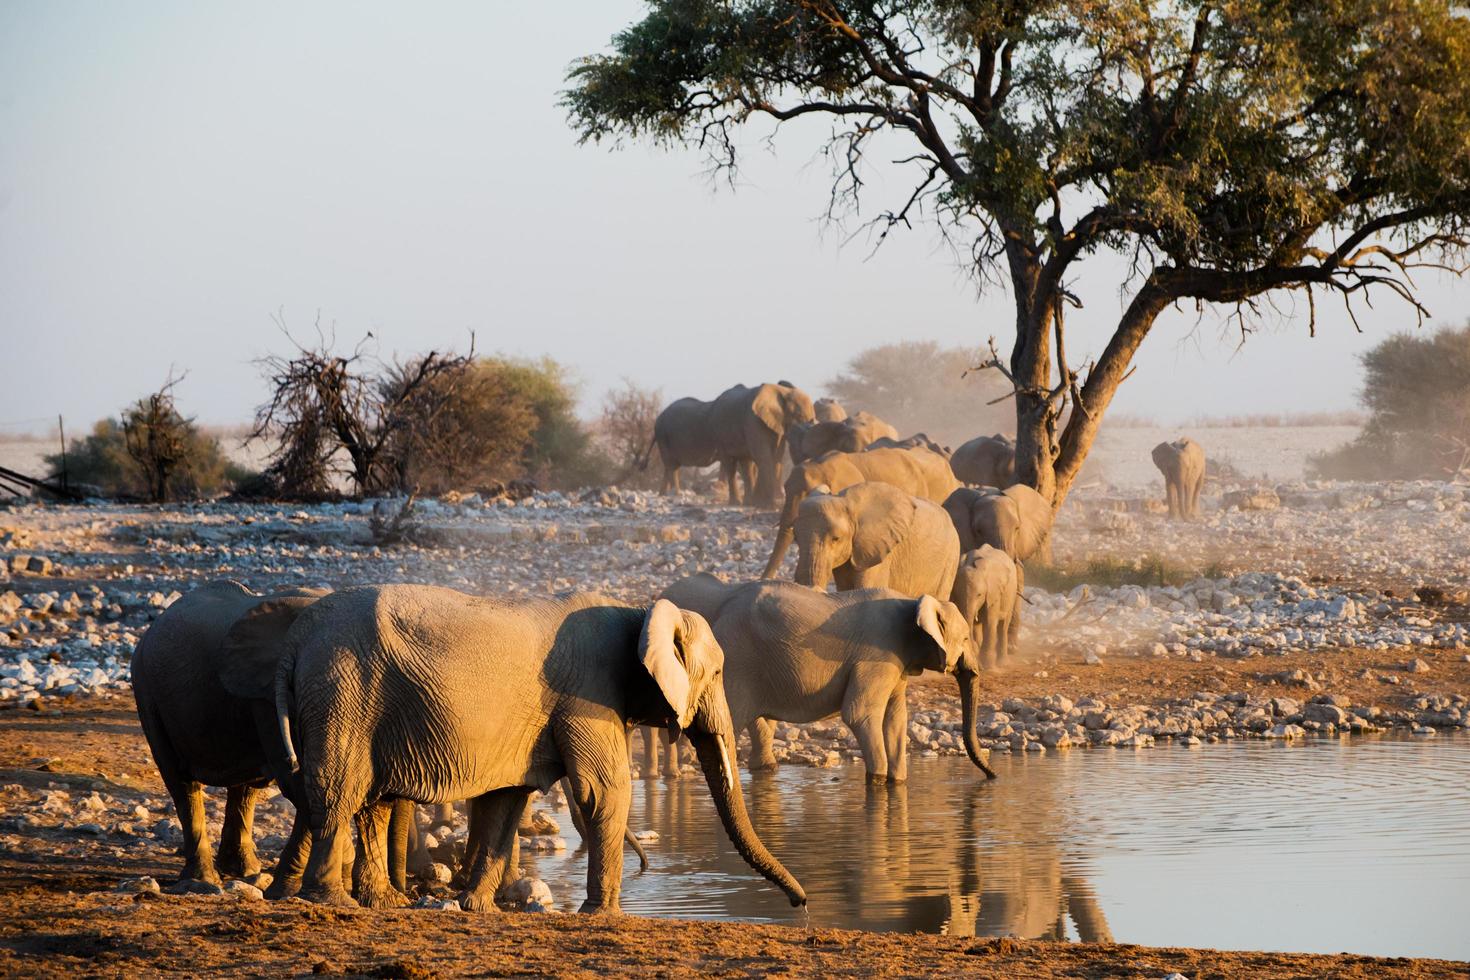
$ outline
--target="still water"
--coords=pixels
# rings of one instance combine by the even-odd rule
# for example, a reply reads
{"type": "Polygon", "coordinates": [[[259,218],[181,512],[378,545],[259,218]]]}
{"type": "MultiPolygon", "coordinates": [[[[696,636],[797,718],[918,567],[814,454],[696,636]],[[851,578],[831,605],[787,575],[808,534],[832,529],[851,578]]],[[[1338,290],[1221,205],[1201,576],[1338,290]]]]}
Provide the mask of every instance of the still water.
{"type": "MultiPolygon", "coordinates": [[[[907,787],[867,789],[860,764],[830,771],[784,766],[777,774],[743,775],[747,806],[764,843],[803,881],[814,925],[963,935],[1110,940],[1151,945],[1470,958],[1470,925],[1464,916],[1470,888],[1470,737],[1320,741],[1291,745],[1251,742],[1127,751],[1099,750],[994,758],[999,780],[987,783],[964,758],[913,758],[907,787]]],[[[800,924],[803,916],[740,860],[724,835],[702,778],[636,780],[630,825],[661,835],[647,847],[652,867],[641,876],[630,852],[623,885],[622,908],[633,914],[800,924]]],[[[561,908],[575,909],[585,895],[585,854],[571,850],[556,856],[525,854],[525,865],[548,882],[561,908]]],[[[579,842],[564,810],[557,817],[573,849],[579,842]]]]}

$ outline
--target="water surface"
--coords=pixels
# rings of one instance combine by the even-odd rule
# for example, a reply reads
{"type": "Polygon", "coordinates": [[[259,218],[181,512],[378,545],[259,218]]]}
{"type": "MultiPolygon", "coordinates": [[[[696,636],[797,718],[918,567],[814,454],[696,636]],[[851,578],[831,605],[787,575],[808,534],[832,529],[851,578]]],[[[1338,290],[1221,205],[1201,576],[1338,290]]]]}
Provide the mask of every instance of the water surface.
{"type": "MultiPolygon", "coordinates": [[[[764,843],[803,881],[816,925],[876,930],[941,932],[958,935],[1101,939],[1151,945],[1470,958],[1470,927],[1463,916],[1470,877],[1470,737],[1318,740],[1291,745],[1251,742],[996,757],[997,781],[986,783],[965,758],[915,758],[907,787],[869,790],[860,764],[829,771],[785,766],[777,774],[743,775],[748,808],[764,843]]],[[[624,909],[635,914],[790,923],[803,922],[781,893],[749,870],[726,839],[701,777],[676,781],[636,780],[631,825],[661,835],[648,849],[652,868],[640,877],[630,853],[621,896],[624,909]]],[[[585,854],[570,851],[558,856],[526,855],[526,864],[548,881],[561,907],[575,909],[585,895],[585,854]]],[[[573,848],[579,843],[563,810],[559,818],[573,848]]]]}

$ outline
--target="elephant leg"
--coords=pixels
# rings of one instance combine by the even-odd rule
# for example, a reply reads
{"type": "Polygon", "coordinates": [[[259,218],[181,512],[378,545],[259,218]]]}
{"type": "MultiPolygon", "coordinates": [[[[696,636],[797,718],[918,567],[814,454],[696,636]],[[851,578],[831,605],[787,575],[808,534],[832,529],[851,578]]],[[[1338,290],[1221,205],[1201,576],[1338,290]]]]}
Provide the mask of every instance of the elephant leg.
{"type": "Polygon", "coordinates": [[[399,799],[393,803],[388,830],[388,878],[393,887],[402,893],[407,894],[407,866],[409,853],[419,847],[419,840],[416,815],[417,804],[411,800],[399,799]]]}
{"type": "Polygon", "coordinates": [[[524,787],[511,787],[484,794],[471,802],[471,818],[475,860],[469,871],[466,888],[459,896],[461,907],[469,911],[496,912],[494,898],[506,878],[507,871],[513,869],[517,833],[531,790],[524,787]]]}
{"type": "Polygon", "coordinates": [[[177,881],[181,887],[195,881],[216,885],[220,884],[213,851],[209,841],[202,785],[194,781],[177,781],[166,779],[166,783],[173,799],[184,837],[183,850],[185,866],[177,881]]]}
{"type": "Polygon", "coordinates": [[[358,904],[344,888],[342,870],[353,854],[351,829],[352,815],[337,800],[334,805],[325,806],[318,826],[312,826],[313,842],[304,875],[300,896],[316,903],[355,908],[358,904]]]}
{"type": "Polygon", "coordinates": [[[681,767],[679,759],[679,747],[677,741],[667,728],[659,728],[657,732],[657,736],[664,760],[664,774],[667,779],[677,779],[681,777],[681,767]]]}
{"type": "Polygon", "coordinates": [[[737,486],[737,463],[732,459],[727,458],[720,461],[720,477],[727,484],[728,503],[733,506],[741,504],[741,499],[737,486]]]}
{"type": "Polygon", "coordinates": [[[311,838],[308,819],[304,809],[297,808],[290,835],[282,850],[276,866],[272,874],[273,880],[265,892],[265,897],[272,900],[291,897],[299,893],[311,845],[311,838]]]}
{"type": "Polygon", "coordinates": [[[217,868],[225,874],[240,878],[249,878],[260,874],[261,866],[255,850],[253,836],[253,817],[262,787],[250,785],[228,787],[225,818],[221,833],[220,846],[217,858],[217,868]]]}
{"type": "Polygon", "coordinates": [[[434,814],[430,824],[430,830],[446,828],[453,828],[456,820],[455,807],[453,802],[434,804],[434,814]]]}
{"type": "Polygon", "coordinates": [[[747,769],[752,772],[777,769],[778,763],[774,755],[773,744],[775,724],[771,719],[757,717],[746,727],[752,744],[747,769]]]}
{"type": "Polygon", "coordinates": [[[656,734],[653,726],[644,726],[640,729],[643,744],[644,766],[643,774],[647,777],[654,777],[660,775],[661,754],[657,751],[656,734]]]}
{"type": "Polygon", "coordinates": [[[779,454],[785,445],[773,437],[768,444],[764,442],[753,449],[751,462],[756,473],[756,486],[753,494],[747,496],[746,504],[762,508],[776,508],[781,468],[779,454]]]}
{"type": "Polygon", "coordinates": [[[400,801],[379,800],[365,806],[357,815],[358,843],[357,857],[353,869],[354,892],[360,905],[371,908],[389,908],[402,907],[408,904],[408,898],[390,883],[388,875],[388,830],[394,808],[400,801]]]}
{"type": "Polygon", "coordinates": [[[888,783],[902,783],[906,781],[907,771],[908,716],[906,700],[906,684],[900,684],[890,697],[886,707],[883,725],[884,744],[888,759],[888,783]]]}
{"type": "Polygon", "coordinates": [[[886,713],[886,702],[873,703],[873,699],[864,692],[849,689],[842,711],[842,719],[857,739],[864,760],[868,785],[887,783],[888,771],[888,761],[885,741],[884,724],[886,713]]]}
{"type": "Polygon", "coordinates": [[[579,807],[586,828],[585,837],[588,853],[587,897],[580,909],[584,913],[620,913],[619,901],[623,864],[623,847],[631,794],[625,775],[621,781],[605,782],[600,773],[617,770],[593,763],[585,765],[585,772],[570,772],[573,794],[571,805],[579,807]]]}
{"type": "Polygon", "coordinates": [[[1016,566],[1017,577],[1015,597],[1012,613],[1007,626],[1006,637],[1006,654],[1008,655],[1011,649],[1017,646],[1022,616],[1022,611],[1025,601],[1024,596],[1025,580],[1024,565],[1017,561],[1016,566]]]}

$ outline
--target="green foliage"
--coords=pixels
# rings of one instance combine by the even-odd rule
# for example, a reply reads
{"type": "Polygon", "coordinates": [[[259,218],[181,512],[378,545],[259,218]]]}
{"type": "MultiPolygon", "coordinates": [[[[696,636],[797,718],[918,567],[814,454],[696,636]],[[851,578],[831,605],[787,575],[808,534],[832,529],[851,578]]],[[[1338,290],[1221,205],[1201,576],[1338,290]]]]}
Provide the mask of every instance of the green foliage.
{"type": "Polygon", "coordinates": [[[826,390],[850,412],[868,410],[893,425],[903,437],[922,431],[938,443],[954,448],[977,435],[1014,431],[1014,417],[1008,404],[987,405],[1007,392],[1009,388],[995,372],[965,372],[979,360],[979,353],[961,348],[943,348],[931,341],[904,341],[867,349],[851,359],[845,372],[827,383],[826,390]]]}
{"type": "MultiPolygon", "coordinates": [[[[116,419],[98,420],[89,436],[68,446],[65,462],[67,478],[72,486],[82,485],[93,488],[105,496],[147,500],[151,495],[149,476],[129,451],[123,424],[116,419]]],[[[170,482],[170,495],[175,498],[211,497],[227,491],[252,476],[250,472],[227,458],[216,439],[201,432],[191,423],[186,422],[183,459],[170,482]]],[[[61,482],[62,456],[58,453],[45,457],[53,481],[61,482]]]]}
{"type": "MultiPolygon", "coordinates": [[[[576,390],[565,368],[551,359],[527,360],[496,356],[476,359],[433,379],[407,401],[385,452],[395,469],[398,488],[429,493],[466,489],[528,477],[543,487],[572,487],[602,482],[607,462],[592,444],[592,435],[575,415],[576,390]]],[[[385,383],[391,402],[404,378],[413,376],[415,361],[399,367],[385,383]]]]}
{"type": "Polygon", "coordinates": [[[1470,324],[1459,328],[1444,328],[1427,336],[1403,332],[1390,336],[1362,356],[1365,373],[1361,401],[1371,414],[1361,434],[1351,443],[1316,457],[1309,464],[1317,476],[1345,479],[1418,478],[1447,479],[1470,470],[1470,324]]]}
{"type": "Polygon", "coordinates": [[[731,128],[761,113],[777,120],[815,113],[855,123],[834,142],[861,152],[872,132],[885,128],[911,132],[925,145],[923,168],[937,168],[939,202],[954,216],[990,216],[1063,246],[1059,192],[1100,205],[1083,247],[1143,240],[1177,264],[1236,270],[1302,259],[1306,238],[1318,230],[1424,206],[1438,216],[1463,206],[1470,173],[1470,24],[1439,1],[1349,0],[1152,3],[1124,0],[1014,2],[986,5],[939,0],[842,4],[812,0],[653,0],[646,18],[614,36],[611,53],[584,58],[572,67],[564,103],[585,140],[627,136],[697,144],[733,167],[731,128]]]}

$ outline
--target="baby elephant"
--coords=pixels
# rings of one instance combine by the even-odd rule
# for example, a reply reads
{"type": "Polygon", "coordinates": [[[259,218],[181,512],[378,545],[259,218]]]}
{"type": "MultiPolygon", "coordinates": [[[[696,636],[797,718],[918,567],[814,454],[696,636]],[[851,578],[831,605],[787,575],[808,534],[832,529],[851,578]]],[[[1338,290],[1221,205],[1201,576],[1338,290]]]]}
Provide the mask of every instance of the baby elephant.
{"type": "Polygon", "coordinates": [[[735,728],[749,727],[752,739],[751,770],[776,767],[771,744],[772,721],[810,723],[838,714],[859,741],[870,783],[905,781],[908,733],[906,695],[908,678],[928,669],[955,674],[960,687],[965,745],[973,762],[993,779],[976,740],[974,727],[979,688],[978,654],[969,626],[954,604],[925,595],[917,599],[878,589],[822,594],[794,583],[767,581],[727,585],[705,572],[674,583],[663,595],[681,607],[702,613],[725,653],[725,686],[735,728]]]}
{"type": "Polygon", "coordinates": [[[1010,645],[1010,629],[1018,601],[1018,572],[1016,562],[1004,552],[989,545],[982,545],[961,557],[951,599],[972,628],[973,639],[979,649],[981,665],[988,671],[1007,661],[1010,645]]]}
{"type": "Polygon", "coordinates": [[[794,527],[799,550],[796,582],[824,591],[834,578],[839,591],[869,588],[889,588],[909,596],[930,595],[942,601],[950,598],[960,552],[958,533],[944,508],[883,482],[864,482],[834,494],[820,486],[801,502],[794,527]]]}

